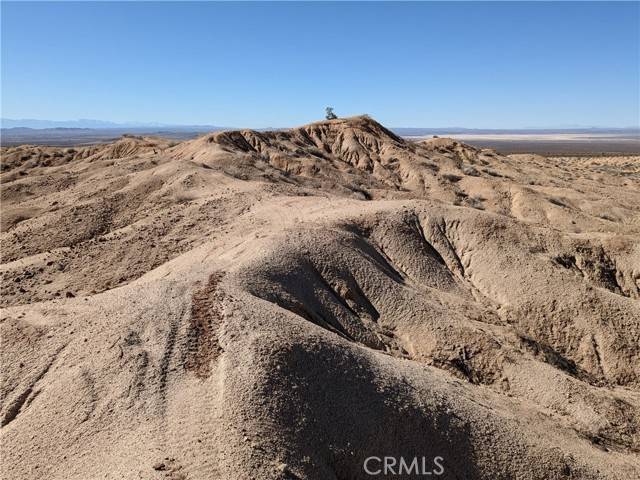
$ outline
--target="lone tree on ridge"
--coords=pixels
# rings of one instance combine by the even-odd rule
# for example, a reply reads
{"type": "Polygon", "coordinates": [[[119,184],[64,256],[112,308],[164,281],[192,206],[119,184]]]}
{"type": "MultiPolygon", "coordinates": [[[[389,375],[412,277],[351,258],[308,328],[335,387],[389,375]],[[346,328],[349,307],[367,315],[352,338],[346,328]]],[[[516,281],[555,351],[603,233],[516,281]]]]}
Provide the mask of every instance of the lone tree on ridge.
{"type": "Polygon", "coordinates": [[[329,120],[337,119],[338,118],[336,114],[334,113],[333,108],[334,107],[326,107],[325,109],[326,115],[326,119],[329,120]]]}

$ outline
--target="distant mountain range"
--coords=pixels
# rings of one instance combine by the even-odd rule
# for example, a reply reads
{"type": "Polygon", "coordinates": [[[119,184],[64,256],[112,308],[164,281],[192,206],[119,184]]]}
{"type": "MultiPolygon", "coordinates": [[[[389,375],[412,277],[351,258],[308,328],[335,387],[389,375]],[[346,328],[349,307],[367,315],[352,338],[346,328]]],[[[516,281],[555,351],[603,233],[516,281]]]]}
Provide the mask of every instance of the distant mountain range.
{"type": "MultiPolygon", "coordinates": [[[[0,126],[4,129],[89,129],[101,130],[110,129],[116,130],[133,129],[140,131],[157,132],[161,131],[184,132],[204,132],[231,129],[237,127],[226,127],[211,125],[183,125],[142,122],[131,122],[121,123],[91,119],[83,119],[62,121],[58,120],[20,119],[0,118],[0,126]]],[[[516,134],[539,133],[555,133],[559,132],[572,133],[640,133],[640,128],[636,127],[621,128],[603,127],[585,127],[574,126],[570,127],[556,128],[496,129],[468,128],[458,127],[405,127],[391,128],[395,133],[404,136],[416,136],[450,134],[486,134],[509,133],[516,134]]],[[[260,130],[272,130],[276,128],[261,128],[260,130]]]]}
{"type": "Polygon", "coordinates": [[[5,118],[0,118],[0,125],[3,129],[16,128],[43,129],[69,128],[80,129],[113,129],[134,128],[151,129],[156,130],[161,129],[199,131],[219,130],[221,127],[209,125],[178,125],[158,123],[132,122],[121,123],[91,119],[65,120],[15,119],[5,118]]]}

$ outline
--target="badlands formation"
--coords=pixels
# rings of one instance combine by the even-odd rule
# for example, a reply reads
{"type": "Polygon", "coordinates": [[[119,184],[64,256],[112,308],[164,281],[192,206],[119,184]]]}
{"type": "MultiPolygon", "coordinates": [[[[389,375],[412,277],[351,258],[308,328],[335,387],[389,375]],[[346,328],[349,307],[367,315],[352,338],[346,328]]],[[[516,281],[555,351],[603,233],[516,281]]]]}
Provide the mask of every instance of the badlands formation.
{"type": "MultiPolygon", "coordinates": [[[[534,155],[503,155],[440,137],[418,142],[403,140],[367,116],[320,122],[281,132],[224,131],[176,144],[157,138],[124,137],[112,144],[71,148],[25,146],[2,149],[2,265],[0,478],[16,480],[163,479],[300,479],[335,480],[380,478],[513,479],[640,479],[640,157],[546,158],[534,155]],[[442,459],[443,472],[368,476],[363,466],[367,458],[442,459]]],[[[369,463],[375,472],[383,463],[369,463]]]]}

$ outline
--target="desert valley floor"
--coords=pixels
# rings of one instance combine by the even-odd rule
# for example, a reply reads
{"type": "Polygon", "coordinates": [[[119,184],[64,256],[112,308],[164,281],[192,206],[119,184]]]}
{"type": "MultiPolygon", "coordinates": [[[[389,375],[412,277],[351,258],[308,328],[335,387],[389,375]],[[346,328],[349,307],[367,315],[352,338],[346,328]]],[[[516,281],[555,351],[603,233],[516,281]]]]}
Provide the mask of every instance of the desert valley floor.
{"type": "Polygon", "coordinates": [[[20,146],[2,148],[1,303],[1,478],[15,480],[168,479],[366,479],[362,461],[371,456],[443,457],[445,479],[613,479],[640,479],[640,156],[547,158],[529,153],[506,156],[444,138],[408,142],[366,116],[320,122],[281,132],[226,131],[178,143],[156,138],[126,137],[111,144],[77,147],[20,146]]]}

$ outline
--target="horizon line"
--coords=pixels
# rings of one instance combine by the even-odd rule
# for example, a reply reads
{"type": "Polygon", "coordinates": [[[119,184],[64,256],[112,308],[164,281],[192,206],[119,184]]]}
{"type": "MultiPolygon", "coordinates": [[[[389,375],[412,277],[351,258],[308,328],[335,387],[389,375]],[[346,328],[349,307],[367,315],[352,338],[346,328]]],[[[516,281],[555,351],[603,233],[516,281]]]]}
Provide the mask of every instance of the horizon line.
{"type": "MultiPolygon", "coordinates": [[[[206,128],[243,130],[241,129],[264,130],[274,130],[295,128],[309,123],[302,123],[291,126],[267,126],[257,127],[235,126],[209,123],[175,123],[132,121],[121,122],[89,118],[81,118],[70,120],[58,120],[31,118],[18,118],[0,117],[0,128],[4,129],[19,128],[26,128],[36,130],[63,128],[90,129],[111,129],[134,128],[144,129],[161,128],[206,128]],[[15,125],[10,127],[3,126],[6,122],[10,123],[33,122],[57,124],[70,124],[86,122],[92,122],[98,124],[94,126],[47,126],[39,127],[15,125]]],[[[592,129],[633,130],[640,130],[640,124],[623,126],[591,125],[585,125],[575,124],[575,125],[503,127],[440,126],[392,126],[387,128],[402,130],[529,130],[559,130],[592,129]]],[[[344,116],[338,118],[350,118],[354,116],[344,116]]],[[[311,123],[325,120],[321,118],[311,123]]]]}

